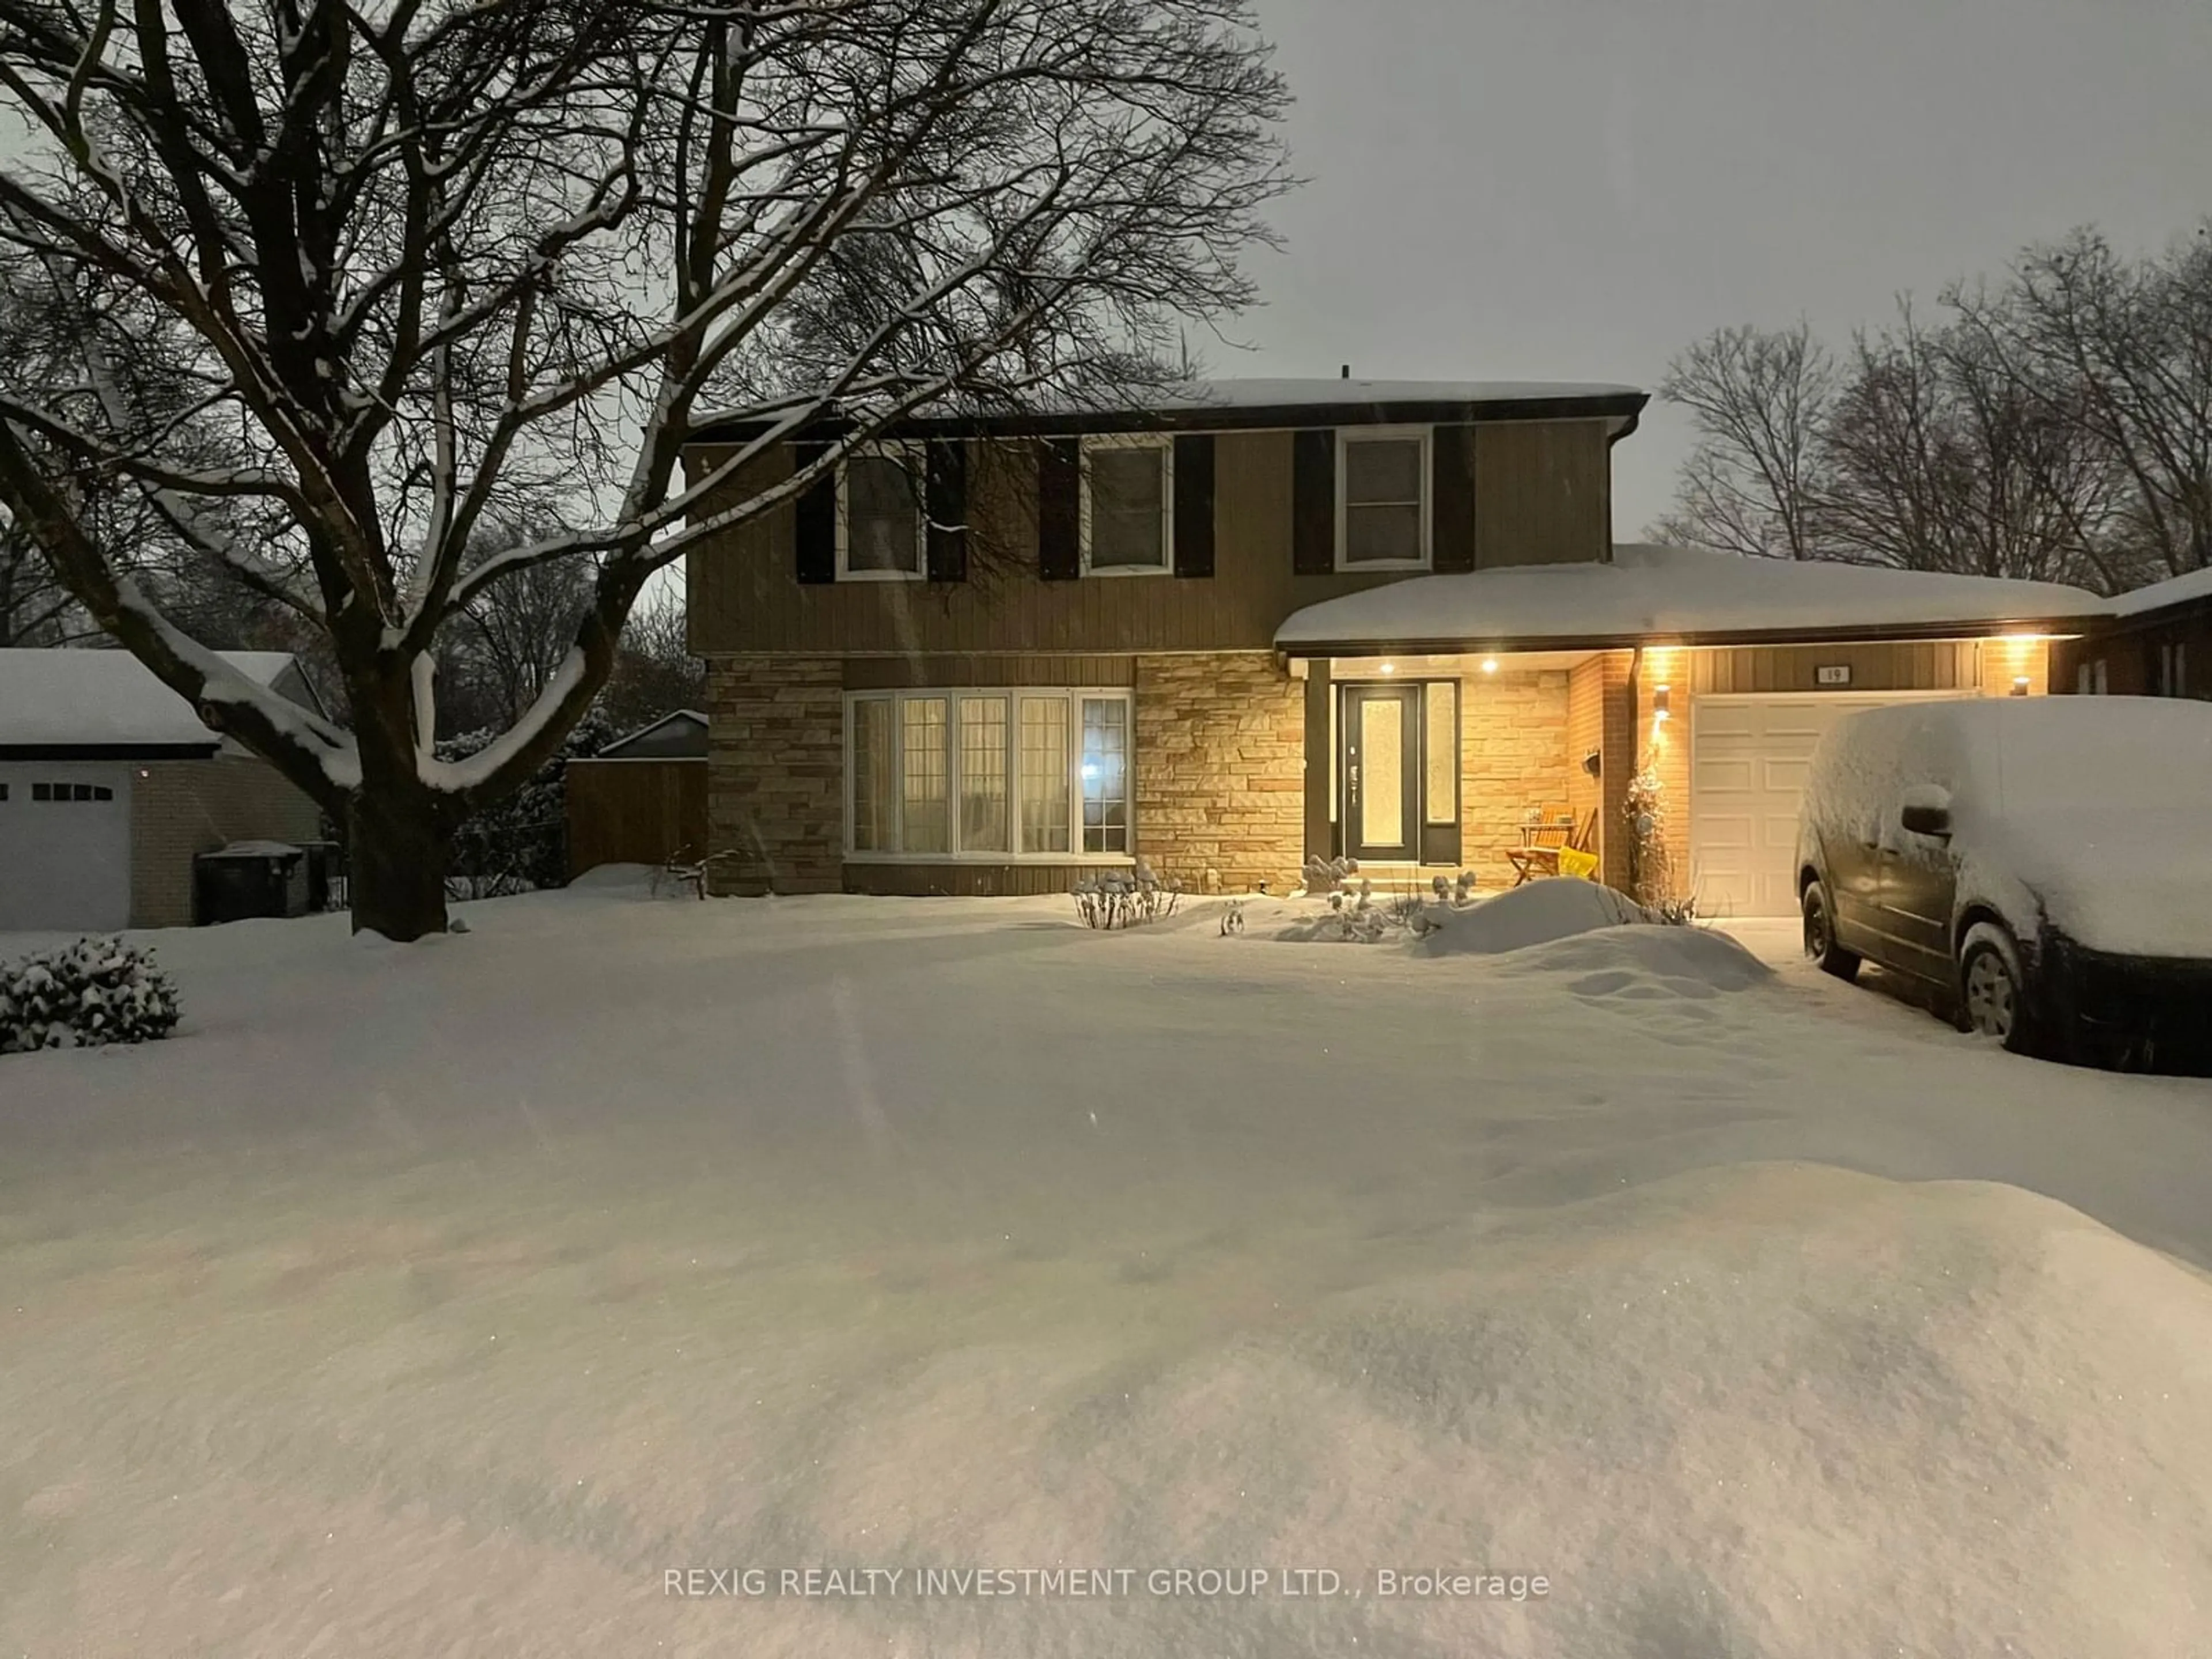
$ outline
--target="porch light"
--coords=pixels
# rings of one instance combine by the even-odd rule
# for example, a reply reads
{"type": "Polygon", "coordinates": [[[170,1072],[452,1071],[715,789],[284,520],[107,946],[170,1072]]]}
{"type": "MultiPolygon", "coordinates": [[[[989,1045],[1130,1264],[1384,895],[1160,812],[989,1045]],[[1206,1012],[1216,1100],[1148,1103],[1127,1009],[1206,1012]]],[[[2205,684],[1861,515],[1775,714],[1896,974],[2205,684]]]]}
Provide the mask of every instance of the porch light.
{"type": "Polygon", "coordinates": [[[1487,658],[1483,660],[1480,665],[1482,672],[1486,674],[1494,674],[1498,670],[1498,665],[1495,658],[1487,658]]]}
{"type": "Polygon", "coordinates": [[[1386,662],[1382,664],[1379,671],[1381,674],[1387,676],[1394,674],[1395,671],[1394,664],[1386,662]]]}
{"type": "Polygon", "coordinates": [[[1653,700],[1654,720],[1663,721],[1668,719],[1670,714],[1670,686],[1663,684],[1656,687],[1653,700]]]}
{"type": "Polygon", "coordinates": [[[2025,697],[2029,695],[2031,685],[2031,678],[2023,675],[2015,677],[2013,680],[2011,696],[2025,697]]]}

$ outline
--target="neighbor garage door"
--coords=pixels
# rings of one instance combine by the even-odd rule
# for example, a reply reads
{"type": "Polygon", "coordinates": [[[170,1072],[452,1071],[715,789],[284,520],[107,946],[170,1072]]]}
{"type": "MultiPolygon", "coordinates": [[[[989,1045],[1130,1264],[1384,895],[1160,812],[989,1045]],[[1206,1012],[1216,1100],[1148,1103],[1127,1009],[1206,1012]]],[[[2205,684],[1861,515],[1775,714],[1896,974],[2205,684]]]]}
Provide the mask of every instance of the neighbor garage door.
{"type": "Polygon", "coordinates": [[[113,931],[128,926],[131,902],[129,770],[126,766],[39,763],[0,763],[0,930],[113,931]]]}
{"type": "Polygon", "coordinates": [[[1713,696],[1693,702],[1691,738],[1691,882],[1701,914],[1717,917],[1790,915],[1797,910],[1794,864],[1799,800],[1812,751],[1820,737],[1846,714],[1896,702],[1960,695],[1929,693],[1713,696]]]}

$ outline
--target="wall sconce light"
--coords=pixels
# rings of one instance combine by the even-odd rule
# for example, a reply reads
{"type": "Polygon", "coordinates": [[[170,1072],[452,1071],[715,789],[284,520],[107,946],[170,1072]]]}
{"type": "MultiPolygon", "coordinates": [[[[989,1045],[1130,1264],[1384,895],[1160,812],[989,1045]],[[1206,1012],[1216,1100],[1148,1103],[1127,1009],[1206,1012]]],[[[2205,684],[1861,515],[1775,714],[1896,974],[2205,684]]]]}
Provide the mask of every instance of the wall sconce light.
{"type": "Polygon", "coordinates": [[[1655,720],[1662,721],[1670,717],[1670,686],[1663,684],[1656,687],[1653,700],[1653,716],[1655,720]]]}
{"type": "Polygon", "coordinates": [[[1585,755],[1581,763],[1585,774],[1593,778],[1598,778],[1601,773],[1602,763],[1601,751],[1594,750],[1585,755]]]}
{"type": "Polygon", "coordinates": [[[1493,658],[1484,659],[1480,665],[1482,672],[1486,674],[1494,674],[1498,670],[1498,665],[1497,660],[1493,658]]]}
{"type": "Polygon", "coordinates": [[[2027,676],[2019,676],[2013,678],[2011,696],[2025,697],[2029,695],[2031,684],[2030,678],[2027,676]]]}

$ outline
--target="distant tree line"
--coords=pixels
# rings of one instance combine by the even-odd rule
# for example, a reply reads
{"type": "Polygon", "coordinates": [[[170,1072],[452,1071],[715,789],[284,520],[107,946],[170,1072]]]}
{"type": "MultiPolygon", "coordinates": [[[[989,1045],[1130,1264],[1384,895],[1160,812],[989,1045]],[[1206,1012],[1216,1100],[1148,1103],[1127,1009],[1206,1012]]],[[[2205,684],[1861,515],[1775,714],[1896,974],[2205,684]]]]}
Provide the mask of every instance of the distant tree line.
{"type": "Polygon", "coordinates": [[[1837,560],[1921,570],[2070,582],[2109,593],[2212,565],[2212,222],[2159,252],[2130,258],[2091,228],[2021,252],[2002,280],[1952,283],[1929,313],[1904,300],[1890,325],[1858,331],[1839,352],[1801,323],[1788,329],[1726,328],[1701,339],[1672,362],[1659,395],[1690,412],[1698,436],[1671,511],[1650,528],[1653,537],[1769,557],[1837,560]]]}

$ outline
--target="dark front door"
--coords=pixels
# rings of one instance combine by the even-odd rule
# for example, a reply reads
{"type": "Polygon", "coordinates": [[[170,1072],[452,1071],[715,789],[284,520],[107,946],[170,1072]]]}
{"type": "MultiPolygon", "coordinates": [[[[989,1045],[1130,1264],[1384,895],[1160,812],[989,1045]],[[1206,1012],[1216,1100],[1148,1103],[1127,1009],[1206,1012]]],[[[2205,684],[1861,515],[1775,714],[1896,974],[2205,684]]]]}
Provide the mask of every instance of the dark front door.
{"type": "Polygon", "coordinates": [[[1419,686],[1381,687],[1346,687],[1340,716],[1341,766],[1344,782],[1344,840],[1346,854],[1355,860],[1418,861],[1421,826],[1420,691],[1419,686]]]}

